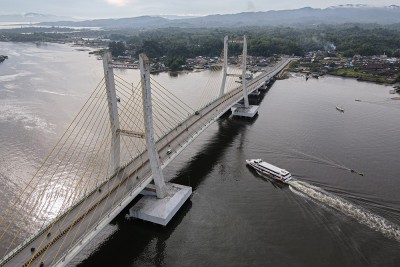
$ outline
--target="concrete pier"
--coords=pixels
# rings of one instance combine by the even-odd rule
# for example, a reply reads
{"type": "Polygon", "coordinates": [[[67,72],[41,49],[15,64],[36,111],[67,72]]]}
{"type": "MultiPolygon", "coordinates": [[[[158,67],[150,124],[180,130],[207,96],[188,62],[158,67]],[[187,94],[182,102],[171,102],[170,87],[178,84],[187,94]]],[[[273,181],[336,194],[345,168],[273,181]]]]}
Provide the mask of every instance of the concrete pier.
{"type": "Polygon", "coordinates": [[[166,226],[180,208],[190,196],[192,192],[192,188],[190,187],[172,183],[166,183],[167,190],[167,194],[163,199],[157,198],[155,190],[154,185],[150,185],[140,193],[144,196],[132,207],[129,210],[128,216],[141,219],[147,221],[165,226],[166,226]]]}
{"type": "Polygon", "coordinates": [[[257,115],[259,107],[260,106],[253,105],[249,105],[249,107],[241,106],[232,107],[231,109],[233,117],[234,116],[249,118],[252,118],[257,115]]]}
{"type": "Polygon", "coordinates": [[[260,96],[261,92],[260,93],[259,89],[256,90],[249,94],[249,97],[256,97],[260,96]]]}

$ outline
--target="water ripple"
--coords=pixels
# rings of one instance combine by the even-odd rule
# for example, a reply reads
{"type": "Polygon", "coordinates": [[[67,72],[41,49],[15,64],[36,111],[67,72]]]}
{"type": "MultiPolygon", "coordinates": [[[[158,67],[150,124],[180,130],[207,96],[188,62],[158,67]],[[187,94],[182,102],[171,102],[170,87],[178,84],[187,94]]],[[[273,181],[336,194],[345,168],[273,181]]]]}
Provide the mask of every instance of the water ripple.
{"type": "Polygon", "coordinates": [[[17,80],[17,78],[28,76],[32,74],[31,72],[25,71],[26,72],[21,72],[16,74],[4,75],[0,76],[0,82],[7,82],[17,80]]]}
{"type": "Polygon", "coordinates": [[[43,131],[47,133],[55,134],[55,125],[49,122],[35,114],[31,111],[25,107],[16,106],[14,105],[7,104],[0,106],[0,122],[10,122],[10,121],[22,123],[25,129],[32,130],[32,129],[39,130],[43,131]]]}

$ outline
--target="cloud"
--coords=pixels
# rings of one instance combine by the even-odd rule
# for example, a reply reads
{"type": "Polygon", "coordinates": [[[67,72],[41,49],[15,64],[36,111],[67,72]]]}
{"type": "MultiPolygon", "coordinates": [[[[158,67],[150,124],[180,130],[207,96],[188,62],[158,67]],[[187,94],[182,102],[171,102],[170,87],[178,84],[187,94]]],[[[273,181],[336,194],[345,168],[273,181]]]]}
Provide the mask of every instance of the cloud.
{"type": "Polygon", "coordinates": [[[248,1],[247,6],[248,4],[247,11],[253,12],[256,11],[256,8],[253,2],[252,1],[248,1]]]}
{"type": "Polygon", "coordinates": [[[110,5],[118,7],[123,7],[127,5],[132,1],[128,0],[106,0],[106,2],[110,5]]]}

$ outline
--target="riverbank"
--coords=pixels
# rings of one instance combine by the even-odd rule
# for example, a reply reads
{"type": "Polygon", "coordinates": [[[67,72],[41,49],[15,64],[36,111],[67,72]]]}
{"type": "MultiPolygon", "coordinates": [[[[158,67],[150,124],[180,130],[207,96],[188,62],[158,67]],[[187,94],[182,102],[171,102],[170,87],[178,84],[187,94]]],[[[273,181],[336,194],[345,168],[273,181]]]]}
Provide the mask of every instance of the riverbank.
{"type": "Polygon", "coordinates": [[[331,70],[326,73],[328,74],[343,77],[355,78],[360,81],[375,82],[373,83],[384,84],[394,84],[399,81],[397,80],[400,78],[389,76],[389,77],[385,75],[379,75],[378,73],[374,74],[366,73],[358,71],[357,70],[353,68],[348,68],[350,69],[341,69],[331,70]]]}
{"type": "Polygon", "coordinates": [[[380,84],[394,84],[400,81],[400,58],[390,58],[385,55],[377,56],[364,56],[356,55],[351,58],[344,57],[337,53],[330,52],[316,52],[314,53],[308,53],[298,61],[291,64],[289,70],[293,72],[298,72],[312,75],[321,75],[328,74],[336,76],[354,78],[360,81],[365,81],[380,84]]]}
{"type": "Polygon", "coordinates": [[[400,82],[400,73],[397,77],[375,74],[370,74],[357,71],[353,69],[340,69],[325,71],[317,71],[301,70],[294,68],[288,67],[287,71],[299,73],[303,73],[306,75],[314,77],[322,76],[328,74],[334,76],[349,78],[354,78],[360,81],[373,82],[371,83],[382,84],[393,85],[400,82]]]}

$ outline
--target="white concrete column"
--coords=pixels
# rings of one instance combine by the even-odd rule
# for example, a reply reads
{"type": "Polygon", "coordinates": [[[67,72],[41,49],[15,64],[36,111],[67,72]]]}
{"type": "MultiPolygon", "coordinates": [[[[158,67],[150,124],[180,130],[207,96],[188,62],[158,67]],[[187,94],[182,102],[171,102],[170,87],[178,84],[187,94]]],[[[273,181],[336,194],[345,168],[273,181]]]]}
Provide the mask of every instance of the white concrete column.
{"type": "Polygon", "coordinates": [[[119,129],[119,123],[117,103],[113,69],[110,65],[112,60],[110,51],[103,55],[103,64],[106,86],[108,102],[109,112],[110,125],[112,134],[111,147],[111,169],[114,173],[117,171],[120,165],[120,136],[117,130],[119,129]]]}
{"type": "Polygon", "coordinates": [[[243,62],[242,77],[243,95],[244,100],[244,104],[247,109],[249,107],[249,103],[247,90],[246,83],[246,79],[247,55],[247,44],[246,35],[244,35],[243,44],[243,55],[242,53],[243,58],[243,62]]]}
{"type": "Polygon", "coordinates": [[[223,49],[224,54],[224,58],[223,73],[223,77],[221,86],[220,91],[219,97],[221,97],[224,95],[224,91],[226,82],[227,73],[227,69],[228,51],[228,36],[225,36],[224,39],[224,51],[223,49]]]}
{"type": "Polygon", "coordinates": [[[151,92],[150,77],[150,63],[148,57],[144,54],[140,54],[139,56],[140,72],[142,89],[143,105],[144,116],[145,126],[145,131],[148,154],[151,167],[152,175],[154,180],[157,196],[159,198],[163,198],[166,196],[167,190],[165,183],[155,142],[154,137],[153,125],[152,108],[151,92]]]}

